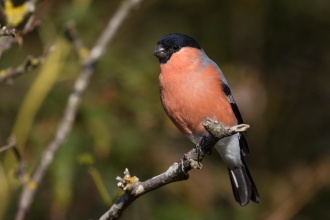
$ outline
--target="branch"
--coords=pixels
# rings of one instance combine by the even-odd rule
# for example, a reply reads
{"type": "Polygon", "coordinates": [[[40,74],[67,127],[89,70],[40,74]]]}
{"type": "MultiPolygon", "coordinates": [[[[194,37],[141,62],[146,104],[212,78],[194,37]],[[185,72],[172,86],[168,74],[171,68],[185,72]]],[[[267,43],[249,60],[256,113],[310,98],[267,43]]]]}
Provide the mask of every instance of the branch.
{"type": "Polygon", "coordinates": [[[124,178],[119,177],[115,178],[119,181],[118,186],[119,187],[126,191],[99,220],[111,220],[119,218],[127,207],[132,203],[140,196],[163,186],[174,182],[186,180],[189,178],[188,171],[195,169],[201,169],[202,165],[201,163],[205,155],[210,154],[214,146],[219,139],[232,135],[238,132],[246,131],[249,127],[249,125],[243,124],[237,125],[229,128],[225,127],[221,124],[206,117],[206,118],[203,124],[206,130],[212,135],[204,136],[200,142],[181,159],[180,163],[175,163],[169,167],[167,171],[157,176],[143,182],[140,182],[137,177],[133,176],[132,178],[127,168],[124,173],[124,178]]]}
{"type": "Polygon", "coordinates": [[[0,45],[0,59],[2,56],[4,51],[10,48],[12,44],[12,43],[16,41],[19,45],[21,45],[23,41],[23,36],[24,36],[33,31],[40,23],[40,21],[35,19],[37,18],[33,15],[32,14],[29,18],[22,31],[17,31],[15,32],[15,38],[9,38],[4,42],[0,45]],[[16,33],[17,32],[17,35],[16,33]]]}
{"type": "Polygon", "coordinates": [[[143,0],[123,0],[113,17],[109,20],[108,24],[88,56],[85,60],[81,71],[75,83],[74,88],[69,97],[65,111],[61,121],[57,129],[54,139],[49,144],[43,152],[39,162],[35,168],[29,183],[25,184],[20,198],[18,210],[16,214],[16,220],[20,220],[24,219],[29,208],[35,196],[36,191],[44,176],[46,171],[53,160],[56,152],[70,131],[80,105],[83,94],[87,88],[91,77],[94,71],[94,67],[97,61],[104,52],[109,44],[112,40],[117,32],[118,28],[122,25],[124,21],[130,13],[132,9],[138,5],[143,0]]]}
{"type": "Polygon", "coordinates": [[[5,36],[12,36],[10,37],[15,38],[16,30],[15,28],[8,29],[4,26],[0,31],[0,37],[5,36]]]}
{"type": "Polygon", "coordinates": [[[9,68],[0,71],[0,83],[9,83],[12,79],[29,72],[37,67],[44,62],[46,58],[49,54],[55,50],[55,46],[51,46],[44,54],[37,58],[34,58],[32,55],[28,56],[25,62],[16,68],[15,69],[11,68],[9,68]]]}

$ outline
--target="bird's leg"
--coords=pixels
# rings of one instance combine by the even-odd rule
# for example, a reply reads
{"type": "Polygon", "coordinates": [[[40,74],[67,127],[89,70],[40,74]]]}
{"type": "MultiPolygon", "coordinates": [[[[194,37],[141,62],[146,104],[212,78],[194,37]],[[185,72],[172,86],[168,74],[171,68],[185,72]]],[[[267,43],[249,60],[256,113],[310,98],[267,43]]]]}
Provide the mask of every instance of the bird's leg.
{"type": "Polygon", "coordinates": [[[201,161],[200,161],[204,156],[205,155],[210,155],[212,152],[212,147],[211,147],[206,148],[202,146],[207,146],[211,144],[213,146],[218,140],[219,139],[215,139],[212,135],[205,135],[200,141],[198,144],[197,143],[193,149],[192,149],[180,159],[180,163],[181,169],[184,174],[188,176],[184,168],[184,163],[188,160],[192,168],[197,169],[201,169],[202,167],[201,161]],[[189,158],[193,155],[195,155],[194,158],[195,159],[189,158]]]}
{"type": "Polygon", "coordinates": [[[212,148],[207,151],[204,153],[201,146],[204,146],[206,141],[207,143],[209,140],[208,141],[208,136],[206,136],[204,135],[202,139],[201,139],[199,143],[196,144],[195,149],[198,153],[204,155],[204,154],[209,155],[213,154],[212,153],[212,148]]]}

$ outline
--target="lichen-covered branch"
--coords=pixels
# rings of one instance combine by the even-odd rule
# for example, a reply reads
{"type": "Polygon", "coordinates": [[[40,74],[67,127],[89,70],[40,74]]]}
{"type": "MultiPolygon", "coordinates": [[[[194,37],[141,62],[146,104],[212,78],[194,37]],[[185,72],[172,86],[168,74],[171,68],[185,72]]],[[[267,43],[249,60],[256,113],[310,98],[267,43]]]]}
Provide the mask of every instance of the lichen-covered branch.
{"type": "Polygon", "coordinates": [[[81,71],[75,83],[73,90],[68,99],[67,105],[60,123],[56,131],[56,133],[53,139],[45,149],[42,154],[40,159],[28,183],[24,185],[22,193],[20,198],[18,210],[16,214],[16,220],[20,220],[25,219],[26,214],[35,196],[36,191],[42,180],[49,166],[52,162],[55,156],[55,154],[72,128],[73,123],[76,117],[77,112],[81,102],[82,96],[89,84],[92,75],[94,71],[94,67],[97,61],[105,51],[125,19],[128,17],[132,9],[139,4],[143,0],[123,0],[116,12],[109,21],[107,26],[94,46],[84,61],[81,71]]]}
{"type": "Polygon", "coordinates": [[[15,28],[7,29],[5,26],[1,28],[0,31],[0,37],[5,36],[12,36],[10,37],[15,38],[16,30],[15,28]]]}
{"type": "Polygon", "coordinates": [[[11,80],[17,77],[27,73],[34,69],[44,62],[44,61],[51,52],[55,50],[55,46],[52,46],[42,55],[41,56],[36,58],[32,56],[28,56],[24,63],[19,66],[15,68],[8,68],[4,70],[0,70],[0,83],[7,83],[11,82],[11,80]]]}
{"type": "Polygon", "coordinates": [[[167,171],[157,176],[143,182],[140,182],[137,177],[133,177],[132,178],[127,168],[124,173],[124,178],[119,177],[115,178],[119,181],[118,186],[119,187],[126,191],[99,220],[109,220],[118,219],[122,214],[126,208],[140,196],[168,184],[179,181],[187,180],[189,177],[188,172],[192,169],[201,169],[202,165],[201,163],[205,155],[209,154],[218,140],[236,133],[246,131],[249,127],[249,125],[243,124],[238,125],[228,128],[217,122],[207,117],[203,124],[206,129],[211,135],[205,136],[203,138],[198,145],[183,156],[179,163],[175,163],[169,167],[167,171]]]}

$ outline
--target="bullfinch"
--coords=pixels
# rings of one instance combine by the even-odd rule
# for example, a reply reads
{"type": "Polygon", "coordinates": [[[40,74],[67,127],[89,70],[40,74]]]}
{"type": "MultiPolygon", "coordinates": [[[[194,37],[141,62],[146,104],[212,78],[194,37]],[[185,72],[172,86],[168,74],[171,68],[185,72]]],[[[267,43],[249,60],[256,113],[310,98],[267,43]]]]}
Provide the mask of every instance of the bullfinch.
{"type": "MultiPolygon", "coordinates": [[[[205,129],[202,124],[206,116],[221,123],[225,126],[232,126],[243,123],[242,117],[236,104],[227,81],[217,64],[209,58],[199,44],[192,38],[186,35],[174,33],[164,36],[158,41],[153,53],[159,59],[160,67],[159,81],[161,101],[163,107],[168,116],[178,129],[190,139],[193,143],[198,144],[201,139],[208,133],[205,129]]],[[[258,191],[253,180],[243,157],[249,153],[245,132],[241,132],[219,140],[215,146],[227,166],[235,200],[242,206],[247,205],[251,200],[256,203],[259,203],[260,199],[258,191]]]]}

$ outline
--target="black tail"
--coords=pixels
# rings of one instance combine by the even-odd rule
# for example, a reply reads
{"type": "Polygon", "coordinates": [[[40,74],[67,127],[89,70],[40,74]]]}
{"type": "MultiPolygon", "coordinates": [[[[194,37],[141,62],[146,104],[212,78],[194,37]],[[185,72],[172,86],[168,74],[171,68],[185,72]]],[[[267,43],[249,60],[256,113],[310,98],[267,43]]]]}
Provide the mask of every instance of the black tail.
{"type": "Polygon", "coordinates": [[[237,202],[242,206],[243,206],[247,205],[250,201],[251,200],[256,203],[259,203],[260,199],[258,191],[256,187],[249,171],[242,156],[243,164],[243,166],[232,170],[228,169],[231,182],[234,196],[237,202]]]}

